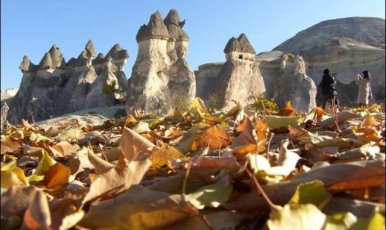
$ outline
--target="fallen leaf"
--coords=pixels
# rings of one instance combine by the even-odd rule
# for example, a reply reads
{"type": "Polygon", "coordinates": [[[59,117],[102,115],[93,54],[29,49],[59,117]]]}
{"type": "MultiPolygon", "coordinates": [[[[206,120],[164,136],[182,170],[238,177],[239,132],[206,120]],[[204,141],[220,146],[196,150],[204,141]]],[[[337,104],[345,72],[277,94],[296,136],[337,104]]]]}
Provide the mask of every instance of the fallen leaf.
{"type": "Polygon", "coordinates": [[[321,212],[315,205],[311,204],[300,205],[294,204],[286,204],[282,210],[278,212],[272,211],[270,215],[270,219],[266,222],[269,229],[274,230],[281,230],[283,229],[290,230],[292,229],[297,230],[322,229],[324,225],[326,219],[326,215],[321,212]]]}
{"type": "MultiPolygon", "coordinates": [[[[267,195],[274,204],[283,205],[289,201],[299,184],[315,180],[320,180],[328,188],[334,184],[336,184],[349,178],[361,169],[365,170],[369,170],[374,173],[374,169],[384,169],[385,165],[384,162],[380,161],[369,160],[367,161],[360,161],[345,163],[339,163],[312,169],[309,172],[296,175],[292,177],[290,181],[286,181],[280,183],[263,185],[262,187],[267,195]]],[[[260,196],[256,190],[251,190],[251,192],[234,201],[222,205],[229,210],[248,211],[254,210],[265,211],[269,210],[269,207],[264,199],[260,196]]],[[[378,175],[376,170],[374,175],[378,175]]],[[[360,179],[359,174],[357,179],[360,179]]]]}
{"type": "Polygon", "coordinates": [[[335,192],[339,191],[359,189],[364,188],[381,186],[385,184],[385,168],[361,168],[354,172],[349,176],[345,178],[345,180],[340,181],[337,183],[333,184],[328,187],[328,191],[335,192]]]}
{"type": "Polygon", "coordinates": [[[294,126],[301,124],[303,122],[303,118],[302,117],[294,116],[280,116],[268,115],[266,116],[265,117],[265,121],[271,130],[272,129],[283,127],[294,126]]]}
{"type": "Polygon", "coordinates": [[[203,131],[202,133],[198,134],[196,139],[195,140],[192,145],[192,151],[197,150],[202,147],[209,146],[214,149],[217,149],[222,148],[226,146],[231,142],[231,138],[229,134],[223,130],[215,126],[211,126],[203,131]]]}
{"type": "Polygon", "coordinates": [[[222,179],[215,183],[204,186],[193,192],[187,195],[188,201],[198,209],[204,209],[204,207],[210,207],[215,208],[219,207],[223,203],[228,201],[232,191],[233,187],[229,182],[229,178],[226,176],[222,178],[222,179]]]}
{"type": "Polygon", "coordinates": [[[33,198],[26,211],[25,211],[22,228],[25,229],[50,229],[50,226],[52,222],[51,220],[51,216],[47,199],[46,195],[42,191],[38,190],[34,195],[33,198]]]}
{"type": "Polygon", "coordinates": [[[66,187],[69,182],[69,178],[71,174],[71,172],[69,168],[65,166],[60,163],[56,163],[48,169],[49,170],[44,173],[44,178],[43,182],[49,190],[50,189],[58,189],[66,187]]]}
{"type": "Polygon", "coordinates": [[[151,156],[150,160],[152,161],[152,167],[154,168],[158,168],[164,165],[169,161],[178,159],[184,161],[188,160],[188,158],[177,150],[177,149],[165,143],[164,142],[160,148],[161,149],[154,150],[151,152],[151,156]]]}
{"type": "Polygon", "coordinates": [[[20,150],[21,147],[20,142],[13,140],[14,139],[7,135],[1,135],[1,154],[9,153],[13,153],[19,150],[20,150]]]}
{"type": "Polygon", "coordinates": [[[95,202],[91,204],[90,208],[84,217],[79,223],[81,227],[93,229],[100,228],[131,229],[156,229],[167,226],[192,214],[194,208],[183,200],[185,199],[180,195],[171,195],[167,193],[149,190],[141,186],[137,185],[132,187],[123,193],[112,199],[99,202],[95,202]]]}
{"type": "Polygon", "coordinates": [[[279,110],[278,115],[279,116],[297,116],[297,114],[295,110],[292,106],[290,101],[287,101],[285,106],[279,110]]]}
{"type": "Polygon", "coordinates": [[[299,185],[294,194],[289,202],[289,203],[302,204],[312,204],[321,209],[330,201],[332,197],[326,190],[324,186],[323,182],[322,182],[318,180],[314,180],[316,181],[307,182],[299,185]]]}
{"type": "Polygon", "coordinates": [[[149,154],[154,150],[158,148],[155,145],[145,138],[131,129],[127,128],[124,128],[122,133],[121,144],[121,149],[125,156],[128,161],[134,160],[137,156],[139,151],[145,152],[149,154]]]}

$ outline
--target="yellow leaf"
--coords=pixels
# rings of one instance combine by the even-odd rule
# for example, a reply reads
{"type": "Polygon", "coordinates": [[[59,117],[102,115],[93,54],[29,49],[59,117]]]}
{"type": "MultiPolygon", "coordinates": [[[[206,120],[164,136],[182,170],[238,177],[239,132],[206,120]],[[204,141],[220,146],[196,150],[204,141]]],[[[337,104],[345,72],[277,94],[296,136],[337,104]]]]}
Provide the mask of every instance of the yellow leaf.
{"type": "Polygon", "coordinates": [[[16,166],[16,160],[12,160],[12,161],[5,165],[1,165],[1,188],[7,189],[12,186],[15,185],[29,185],[29,183],[26,177],[25,176],[23,169],[20,168],[16,166]]]}
{"type": "Polygon", "coordinates": [[[284,230],[282,229],[291,230],[300,230],[321,229],[324,225],[326,219],[326,215],[321,212],[315,205],[311,204],[300,205],[294,204],[286,204],[282,210],[278,212],[274,211],[271,211],[270,218],[267,222],[268,228],[271,230],[284,230]]]}
{"type": "Polygon", "coordinates": [[[162,166],[166,164],[169,161],[173,159],[178,159],[185,160],[189,159],[175,148],[167,145],[169,144],[163,143],[160,149],[152,151],[150,160],[152,161],[152,166],[153,168],[157,168],[162,166]]]}
{"type": "Polygon", "coordinates": [[[313,204],[316,206],[320,209],[321,209],[329,202],[332,197],[326,190],[322,181],[318,180],[313,181],[300,184],[292,197],[290,201],[290,203],[302,204],[313,204]]]}
{"type": "Polygon", "coordinates": [[[48,171],[50,167],[57,163],[54,159],[49,156],[48,152],[47,152],[44,150],[42,150],[42,158],[39,163],[34,174],[35,175],[44,175],[45,172],[48,171]]]}
{"type": "Polygon", "coordinates": [[[303,122],[303,118],[302,117],[294,116],[282,116],[266,115],[265,118],[266,123],[269,127],[271,129],[277,128],[281,127],[294,126],[298,125],[303,122]]]}

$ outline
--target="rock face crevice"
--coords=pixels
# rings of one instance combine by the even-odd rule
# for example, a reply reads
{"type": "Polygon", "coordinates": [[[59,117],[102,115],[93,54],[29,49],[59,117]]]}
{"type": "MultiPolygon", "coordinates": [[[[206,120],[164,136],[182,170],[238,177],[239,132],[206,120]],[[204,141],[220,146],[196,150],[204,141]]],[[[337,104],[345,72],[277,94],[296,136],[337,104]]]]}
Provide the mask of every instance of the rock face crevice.
{"type": "Polygon", "coordinates": [[[126,50],[123,50],[118,44],[114,46],[105,57],[101,53],[93,61],[92,59],[96,54],[94,46],[90,39],[85,46],[85,50],[81,52],[78,58],[72,58],[66,63],[64,58],[59,48],[55,45],[44,55],[38,66],[34,65],[25,55],[20,66],[23,76],[19,89],[17,93],[12,100],[8,114],[8,122],[15,124],[19,123],[21,119],[26,119],[30,121],[38,121],[88,108],[110,106],[115,105],[117,99],[125,97],[128,89],[126,76],[123,71],[123,67],[126,61],[129,56],[126,50]],[[103,89],[106,85],[110,85],[116,89],[111,93],[103,93],[103,89]]]}
{"type": "Polygon", "coordinates": [[[189,103],[194,99],[196,92],[196,85],[194,72],[188,64],[185,58],[188,53],[188,44],[189,38],[182,28],[184,24],[181,20],[176,10],[171,10],[164,20],[158,11],[151,15],[150,19],[147,25],[142,25],[139,30],[136,37],[138,44],[138,55],[132,70],[132,75],[128,81],[129,89],[126,102],[127,112],[129,113],[131,107],[140,108],[148,112],[152,112],[157,114],[170,112],[174,109],[171,101],[172,95],[183,93],[184,100],[189,103]]]}

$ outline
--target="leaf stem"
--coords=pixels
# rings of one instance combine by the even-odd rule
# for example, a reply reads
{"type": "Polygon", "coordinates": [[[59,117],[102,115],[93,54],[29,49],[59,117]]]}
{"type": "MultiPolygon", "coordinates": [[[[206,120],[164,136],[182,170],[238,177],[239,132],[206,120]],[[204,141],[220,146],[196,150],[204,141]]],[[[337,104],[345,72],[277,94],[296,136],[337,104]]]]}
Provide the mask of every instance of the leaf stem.
{"type": "Polygon", "coordinates": [[[281,211],[280,206],[273,204],[272,202],[264,191],[260,184],[259,183],[254,175],[254,173],[253,175],[247,167],[246,170],[248,174],[256,186],[257,189],[261,194],[268,204],[270,206],[271,210],[277,211],[277,212],[281,211]]]}

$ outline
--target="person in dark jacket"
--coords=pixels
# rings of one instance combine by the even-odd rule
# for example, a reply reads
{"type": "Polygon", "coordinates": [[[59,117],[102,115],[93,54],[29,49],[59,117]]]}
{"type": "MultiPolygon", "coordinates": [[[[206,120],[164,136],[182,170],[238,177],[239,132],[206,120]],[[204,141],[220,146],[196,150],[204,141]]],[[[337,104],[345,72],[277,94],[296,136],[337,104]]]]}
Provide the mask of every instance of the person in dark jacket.
{"type": "Polygon", "coordinates": [[[337,105],[337,99],[336,82],[335,77],[331,75],[331,73],[329,69],[325,69],[323,73],[322,81],[319,83],[319,87],[321,87],[321,89],[323,96],[322,108],[325,109],[327,102],[329,102],[331,106],[333,105],[337,105]]]}

